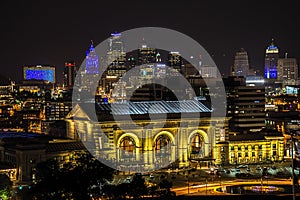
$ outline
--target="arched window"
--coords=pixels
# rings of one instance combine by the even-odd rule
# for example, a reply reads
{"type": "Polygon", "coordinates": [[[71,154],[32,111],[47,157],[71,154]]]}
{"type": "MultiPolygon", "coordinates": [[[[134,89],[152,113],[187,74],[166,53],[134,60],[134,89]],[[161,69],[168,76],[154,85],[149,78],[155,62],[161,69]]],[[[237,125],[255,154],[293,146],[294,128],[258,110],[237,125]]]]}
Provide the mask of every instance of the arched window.
{"type": "Polygon", "coordinates": [[[167,165],[170,164],[171,158],[171,139],[166,135],[159,135],[155,141],[155,163],[156,167],[162,167],[167,165]]]}
{"type": "Polygon", "coordinates": [[[121,139],[119,149],[120,147],[120,153],[121,159],[128,158],[135,158],[135,154],[136,146],[135,142],[133,138],[128,136],[125,136],[125,137],[121,139]]]}
{"type": "Polygon", "coordinates": [[[198,133],[196,134],[192,137],[190,142],[191,154],[204,154],[204,140],[203,136],[198,133]]]}
{"type": "Polygon", "coordinates": [[[155,147],[156,153],[161,154],[169,154],[171,151],[171,142],[170,138],[166,135],[161,135],[156,139],[155,143],[155,147]]]}

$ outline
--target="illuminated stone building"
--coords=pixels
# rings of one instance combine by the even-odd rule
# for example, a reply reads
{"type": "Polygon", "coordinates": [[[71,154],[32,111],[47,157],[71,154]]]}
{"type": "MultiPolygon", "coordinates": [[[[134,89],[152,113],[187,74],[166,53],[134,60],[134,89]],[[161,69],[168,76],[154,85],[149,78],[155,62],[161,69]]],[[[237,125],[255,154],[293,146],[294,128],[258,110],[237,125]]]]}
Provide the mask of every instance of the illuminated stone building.
{"type": "Polygon", "coordinates": [[[127,170],[137,165],[142,164],[144,169],[152,169],[172,163],[178,167],[184,167],[189,165],[189,160],[196,160],[206,165],[213,162],[216,156],[213,152],[218,142],[227,140],[227,118],[224,123],[224,117],[211,117],[212,110],[205,106],[201,101],[195,100],[186,100],[184,101],[156,101],[117,103],[98,103],[95,110],[94,104],[90,105],[86,104],[77,104],[67,118],[67,132],[72,139],[78,139],[78,137],[85,143],[96,157],[114,162],[122,170],[123,165],[127,170]],[[93,119],[93,109],[97,114],[97,119],[93,119]],[[135,121],[133,125],[131,120],[135,121]]]}
{"type": "Polygon", "coordinates": [[[234,165],[239,164],[252,164],[263,163],[283,161],[285,154],[285,142],[283,134],[274,130],[263,130],[258,133],[252,134],[243,134],[229,135],[229,140],[226,142],[221,142],[217,144],[216,152],[215,153],[216,157],[215,164],[230,164],[234,165]]]}
{"type": "Polygon", "coordinates": [[[80,141],[64,139],[57,139],[37,134],[22,132],[0,132],[0,163],[5,163],[11,167],[6,167],[6,169],[0,170],[0,173],[10,173],[10,177],[12,181],[17,184],[29,184],[35,181],[35,175],[36,165],[41,162],[45,161],[49,159],[55,159],[61,164],[72,161],[73,155],[77,152],[81,152],[86,150],[82,143],[80,141]]]}

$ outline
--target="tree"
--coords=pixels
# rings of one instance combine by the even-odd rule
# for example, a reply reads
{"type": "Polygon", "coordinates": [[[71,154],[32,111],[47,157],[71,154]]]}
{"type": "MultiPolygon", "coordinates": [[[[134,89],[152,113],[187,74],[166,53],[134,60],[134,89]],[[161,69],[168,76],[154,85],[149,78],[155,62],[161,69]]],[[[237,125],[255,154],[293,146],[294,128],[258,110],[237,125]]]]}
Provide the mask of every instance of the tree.
{"type": "Polygon", "coordinates": [[[37,164],[37,184],[32,186],[31,192],[33,196],[39,199],[58,199],[62,200],[67,199],[81,200],[90,199],[90,195],[95,196],[100,196],[100,184],[104,183],[108,180],[112,179],[114,170],[100,162],[88,153],[85,152],[75,153],[75,158],[74,162],[66,164],[61,167],[60,163],[54,160],[50,160],[37,164]]]}
{"type": "Polygon", "coordinates": [[[130,184],[131,192],[130,190],[131,195],[135,198],[138,198],[142,196],[147,194],[148,192],[147,188],[145,184],[145,179],[141,176],[143,175],[139,173],[135,173],[137,174],[134,174],[132,181],[130,184]]]}
{"type": "Polygon", "coordinates": [[[10,198],[12,194],[12,182],[6,174],[0,174],[0,199],[5,200],[11,199],[10,198]]]}
{"type": "Polygon", "coordinates": [[[167,180],[166,178],[162,180],[158,185],[160,189],[166,189],[167,191],[171,191],[170,190],[172,187],[172,182],[167,180]]]}

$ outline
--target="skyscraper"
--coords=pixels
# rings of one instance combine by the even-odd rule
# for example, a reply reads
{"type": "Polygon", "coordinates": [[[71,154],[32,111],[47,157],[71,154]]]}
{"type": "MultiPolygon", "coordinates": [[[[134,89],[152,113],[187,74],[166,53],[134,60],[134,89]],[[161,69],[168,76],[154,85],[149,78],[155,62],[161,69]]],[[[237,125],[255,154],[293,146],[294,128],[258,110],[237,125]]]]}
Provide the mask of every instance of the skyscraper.
{"type": "Polygon", "coordinates": [[[265,111],[265,85],[246,86],[245,78],[233,77],[233,76],[223,80],[226,82],[224,84],[226,88],[227,96],[227,116],[231,118],[229,126],[232,131],[236,131],[242,133],[247,133],[247,131],[256,131],[261,129],[265,127],[265,120],[266,116],[265,111]]]}
{"type": "Polygon", "coordinates": [[[181,73],[182,73],[183,61],[183,60],[179,52],[169,52],[168,57],[168,66],[176,71],[176,72],[181,73]]]}
{"type": "Polygon", "coordinates": [[[271,44],[267,47],[265,57],[265,66],[264,77],[268,79],[276,79],[277,77],[277,67],[279,55],[279,51],[278,47],[274,45],[274,41],[273,38],[271,44]]]}
{"type": "Polygon", "coordinates": [[[160,54],[159,53],[156,48],[152,48],[147,46],[148,45],[142,45],[142,46],[138,51],[138,65],[148,64],[152,63],[156,63],[161,62],[160,54]]]}
{"type": "Polygon", "coordinates": [[[63,76],[64,85],[65,87],[72,88],[74,84],[76,74],[77,70],[76,66],[74,61],[68,61],[70,62],[66,62],[64,68],[64,78],[63,76]]]}
{"type": "MultiPolygon", "coordinates": [[[[91,41],[91,44],[88,50],[86,51],[85,68],[83,68],[83,70],[77,72],[78,79],[80,83],[79,86],[80,90],[82,91],[86,91],[89,93],[90,93],[94,94],[99,84],[99,58],[97,54],[96,53],[93,43],[93,41],[91,41]]],[[[83,95],[81,96],[85,96],[87,95],[83,95]]],[[[78,84],[77,81],[76,84],[78,84]]]]}
{"type": "Polygon", "coordinates": [[[98,56],[95,51],[95,49],[93,45],[93,43],[91,40],[91,44],[89,49],[86,53],[86,74],[99,74],[99,73],[98,56]]]}
{"type": "Polygon", "coordinates": [[[125,72],[126,74],[127,69],[125,65],[126,57],[126,52],[124,51],[124,47],[123,42],[121,37],[121,33],[112,33],[110,38],[109,39],[109,48],[107,52],[107,65],[108,67],[106,71],[106,78],[120,78],[125,72]]]}
{"type": "MultiPolygon", "coordinates": [[[[105,94],[109,94],[111,93],[113,89],[118,90],[119,90],[118,87],[114,87],[121,77],[127,72],[126,61],[126,53],[124,49],[124,46],[121,33],[112,33],[108,41],[108,48],[106,56],[106,64],[107,68],[105,72],[105,75],[101,77],[101,85],[102,90],[105,94]]],[[[118,94],[122,92],[115,91],[116,96],[118,97],[118,94]]],[[[123,87],[123,84],[119,84],[122,85],[123,87]]]]}
{"type": "Polygon", "coordinates": [[[235,56],[234,63],[232,71],[234,74],[232,75],[238,76],[242,76],[246,77],[249,73],[249,61],[247,51],[245,49],[241,48],[241,50],[237,52],[236,52],[235,56]]]}
{"type": "Polygon", "coordinates": [[[279,58],[278,61],[277,73],[278,73],[277,79],[281,81],[286,80],[297,80],[298,78],[298,67],[296,58],[288,58],[287,56],[284,58],[279,58]]]}
{"type": "Polygon", "coordinates": [[[109,39],[109,48],[107,54],[107,64],[109,65],[114,62],[121,59],[119,58],[125,56],[124,45],[122,40],[122,36],[121,33],[111,33],[111,35],[109,39]]]}

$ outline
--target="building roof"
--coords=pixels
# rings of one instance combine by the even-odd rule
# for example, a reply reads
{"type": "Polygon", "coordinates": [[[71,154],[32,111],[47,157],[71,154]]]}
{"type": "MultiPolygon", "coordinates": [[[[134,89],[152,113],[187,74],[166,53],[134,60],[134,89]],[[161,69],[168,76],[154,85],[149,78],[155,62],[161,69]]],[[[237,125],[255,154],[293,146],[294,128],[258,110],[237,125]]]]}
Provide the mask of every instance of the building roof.
{"type": "Polygon", "coordinates": [[[179,101],[150,101],[136,102],[132,102],[128,101],[128,102],[104,103],[98,103],[98,112],[109,112],[115,115],[130,115],[147,114],[180,113],[193,113],[212,112],[212,110],[210,109],[201,102],[197,100],[183,100],[179,101]]]}
{"type": "Polygon", "coordinates": [[[254,132],[252,133],[250,132],[246,134],[234,134],[229,135],[229,141],[244,141],[261,140],[266,140],[265,136],[266,137],[270,136],[279,137],[283,137],[283,135],[282,133],[277,131],[278,130],[268,129],[262,129],[262,130],[258,132],[254,132]]]}
{"type": "Polygon", "coordinates": [[[9,138],[34,138],[43,136],[44,135],[32,133],[20,132],[7,132],[3,131],[5,132],[0,132],[0,139],[9,138]]]}
{"type": "Polygon", "coordinates": [[[265,139],[264,135],[263,135],[259,133],[255,134],[243,134],[229,135],[229,141],[245,141],[260,140],[265,140],[265,139]]]}
{"type": "Polygon", "coordinates": [[[50,153],[51,152],[71,151],[87,150],[86,149],[82,142],[78,141],[75,141],[71,140],[69,141],[63,141],[51,142],[46,145],[46,152],[50,153]]]}

